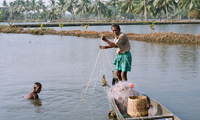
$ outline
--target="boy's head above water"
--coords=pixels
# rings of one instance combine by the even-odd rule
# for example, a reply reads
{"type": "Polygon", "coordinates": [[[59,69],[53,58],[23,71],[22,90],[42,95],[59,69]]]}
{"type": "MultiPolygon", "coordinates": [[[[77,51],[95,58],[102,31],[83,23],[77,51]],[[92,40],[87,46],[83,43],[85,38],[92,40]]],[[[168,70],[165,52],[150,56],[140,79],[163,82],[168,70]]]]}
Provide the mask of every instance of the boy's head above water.
{"type": "Polygon", "coordinates": [[[35,82],[33,86],[33,92],[37,93],[41,93],[40,92],[42,88],[42,87],[41,83],[37,82],[35,82]]]}
{"type": "Polygon", "coordinates": [[[29,99],[37,99],[40,97],[36,94],[40,93],[40,92],[42,88],[42,84],[38,82],[35,82],[33,86],[33,92],[29,93],[24,96],[24,98],[29,99]]]}

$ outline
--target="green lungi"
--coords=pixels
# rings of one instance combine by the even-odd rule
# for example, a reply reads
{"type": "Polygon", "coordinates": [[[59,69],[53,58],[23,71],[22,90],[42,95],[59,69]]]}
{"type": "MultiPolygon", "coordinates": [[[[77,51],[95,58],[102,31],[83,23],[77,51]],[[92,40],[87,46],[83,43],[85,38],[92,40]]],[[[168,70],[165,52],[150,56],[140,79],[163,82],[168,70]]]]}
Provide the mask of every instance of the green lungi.
{"type": "Polygon", "coordinates": [[[131,71],[132,57],[130,51],[127,52],[122,54],[118,54],[113,63],[114,63],[115,67],[116,70],[124,72],[131,71]]]}

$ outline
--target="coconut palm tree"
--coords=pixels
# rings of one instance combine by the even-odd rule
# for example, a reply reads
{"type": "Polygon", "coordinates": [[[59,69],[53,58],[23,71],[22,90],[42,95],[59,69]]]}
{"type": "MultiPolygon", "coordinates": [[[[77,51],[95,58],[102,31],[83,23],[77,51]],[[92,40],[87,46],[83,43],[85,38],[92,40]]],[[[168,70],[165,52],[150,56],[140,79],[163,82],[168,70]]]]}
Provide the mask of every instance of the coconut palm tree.
{"type": "MultiPolygon", "coordinates": [[[[96,8],[92,8],[93,6],[94,5],[90,5],[90,9],[89,13],[97,17],[97,22],[98,20],[98,16],[99,12],[100,11],[96,10],[98,8],[94,9],[96,8]]],[[[94,4],[93,2],[92,4],[94,4]]]]}
{"type": "Polygon", "coordinates": [[[177,4],[177,8],[176,6],[174,9],[175,14],[171,17],[175,17],[175,16],[179,17],[180,21],[182,21],[182,15],[183,9],[180,9],[180,5],[177,0],[176,0],[177,4]]]}
{"type": "Polygon", "coordinates": [[[59,8],[57,4],[56,3],[56,8],[54,12],[55,18],[57,19],[61,19],[62,17],[63,12],[61,11],[60,6],[59,8]]]}
{"type": "Polygon", "coordinates": [[[57,2],[57,7],[59,11],[64,15],[62,15],[64,20],[65,16],[65,11],[66,13],[65,4],[68,2],[65,0],[57,0],[60,2],[57,2]]]}
{"type": "Polygon", "coordinates": [[[27,21],[27,13],[30,12],[31,8],[30,5],[31,7],[31,2],[28,0],[26,0],[25,5],[25,21],[27,21]]]}
{"type": "Polygon", "coordinates": [[[50,5],[48,6],[50,9],[48,12],[48,17],[51,21],[52,20],[56,19],[55,13],[56,9],[56,4],[55,0],[51,0],[49,1],[50,5]]]}
{"type": "Polygon", "coordinates": [[[35,5],[37,6],[35,8],[37,9],[35,9],[37,13],[37,17],[36,15],[37,19],[38,20],[39,20],[40,14],[40,9],[39,5],[35,5]]]}
{"type": "Polygon", "coordinates": [[[38,21],[40,17],[40,10],[45,10],[46,9],[45,2],[42,1],[44,0],[39,0],[39,1],[35,3],[37,3],[36,7],[38,14],[38,21]]]}
{"type": "Polygon", "coordinates": [[[162,11],[166,12],[164,6],[160,3],[159,5],[159,2],[162,2],[162,0],[161,1],[157,0],[156,4],[154,1],[154,6],[156,10],[156,13],[160,15],[159,16],[160,22],[161,20],[161,13],[162,11]]]}
{"type": "MultiPolygon", "coordinates": [[[[106,16],[109,20],[110,21],[112,17],[113,13],[114,14],[112,10],[110,9],[108,9],[106,13],[106,16]]],[[[115,17],[116,17],[116,16],[115,15],[115,17]]]]}
{"type": "Polygon", "coordinates": [[[180,6],[180,9],[184,8],[185,9],[189,8],[189,16],[188,14],[189,18],[189,21],[191,21],[190,14],[191,11],[196,8],[200,5],[200,1],[198,0],[179,0],[179,2],[178,2],[180,6]]]}
{"type": "MultiPolygon", "coordinates": [[[[19,0],[20,2],[19,6],[17,8],[18,13],[19,11],[20,17],[22,16],[24,11],[25,11],[25,1],[23,0],[19,0]],[[22,14],[21,15],[21,13],[22,13],[22,14]]],[[[21,19],[22,19],[22,18],[21,17],[21,19]]]]}
{"type": "Polygon", "coordinates": [[[65,10],[66,10],[72,14],[73,18],[74,21],[75,19],[75,10],[77,6],[78,0],[68,0],[65,5],[65,10]]]}
{"type": "Polygon", "coordinates": [[[25,6],[24,8],[25,3],[24,0],[17,0],[15,1],[14,2],[14,9],[13,14],[14,12],[13,16],[14,14],[14,18],[18,19],[22,19],[20,17],[24,16],[23,15],[24,10],[25,12],[25,6]],[[22,11],[22,15],[21,13],[22,11]]]}
{"type": "Polygon", "coordinates": [[[147,7],[146,0],[144,0],[144,9],[145,21],[146,22],[148,18],[147,15],[147,7]]]}
{"type": "MultiPolygon", "coordinates": [[[[36,5],[36,1],[35,0],[31,0],[31,9],[34,13],[35,15],[36,5]]],[[[33,18],[33,15],[32,16],[33,18]]]]}
{"type": "Polygon", "coordinates": [[[143,13],[145,17],[145,21],[148,21],[148,15],[147,17],[149,11],[153,16],[156,16],[157,12],[156,14],[156,10],[154,6],[153,5],[154,0],[145,0],[140,2],[138,2],[140,3],[136,5],[134,12],[137,14],[139,14],[139,12],[142,16],[141,15],[141,20],[142,20],[143,13]]]}
{"type": "MultiPolygon", "coordinates": [[[[118,0],[111,0],[107,2],[106,1],[106,5],[108,5],[114,7],[114,21],[116,21],[116,7],[118,0]]],[[[110,13],[112,11],[109,10],[108,12],[110,13]]]]}
{"type": "Polygon", "coordinates": [[[192,18],[193,16],[195,21],[197,21],[195,20],[200,18],[200,13],[199,8],[194,8],[196,9],[192,10],[190,15],[191,15],[192,18]]]}
{"type": "Polygon", "coordinates": [[[9,12],[8,5],[6,1],[7,0],[4,0],[2,4],[2,6],[3,6],[1,10],[2,12],[2,16],[1,16],[3,20],[6,20],[9,16],[9,12]]]}
{"type": "Polygon", "coordinates": [[[120,9],[121,13],[125,13],[125,12],[129,13],[130,20],[131,22],[131,14],[133,11],[136,5],[133,0],[126,0],[120,3],[122,4],[119,6],[121,6],[120,9]]]}
{"type": "Polygon", "coordinates": [[[14,2],[9,2],[10,8],[9,6],[10,19],[14,19],[14,9],[15,5],[14,2]]]}
{"type": "Polygon", "coordinates": [[[124,1],[120,1],[116,3],[118,4],[116,5],[120,6],[119,11],[120,12],[116,15],[119,17],[121,17],[125,16],[125,18],[128,22],[127,16],[128,18],[128,16],[126,12],[126,7],[121,7],[121,6],[123,2],[124,1]]]}
{"type": "Polygon", "coordinates": [[[164,6],[164,12],[166,12],[167,16],[167,21],[169,21],[169,19],[168,12],[173,10],[172,6],[177,6],[177,4],[175,0],[155,0],[154,2],[154,6],[157,8],[163,8],[164,6]]]}
{"type": "Polygon", "coordinates": [[[81,0],[80,3],[77,4],[77,9],[75,14],[77,14],[82,13],[80,14],[84,15],[85,20],[87,20],[86,15],[89,11],[89,6],[91,3],[91,1],[89,0],[81,0]]]}
{"type": "Polygon", "coordinates": [[[107,7],[104,3],[104,2],[99,0],[95,0],[90,7],[91,7],[90,12],[91,13],[96,13],[97,17],[97,21],[98,19],[98,14],[101,22],[101,14],[106,15],[106,12],[108,8],[107,7]]]}
{"type": "Polygon", "coordinates": [[[7,0],[4,0],[2,4],[3,7],[8,7],[8,5],[6,1],[7,0]]]}
{"type": "Polygon", "coordinates": [[[14,7],[13,10],[13,19],[18,19],[18,15],[19,17],[20,15],[17,10],[17,9],[19,5],[18,1],[17,0],[13,2],[14,7]]]}

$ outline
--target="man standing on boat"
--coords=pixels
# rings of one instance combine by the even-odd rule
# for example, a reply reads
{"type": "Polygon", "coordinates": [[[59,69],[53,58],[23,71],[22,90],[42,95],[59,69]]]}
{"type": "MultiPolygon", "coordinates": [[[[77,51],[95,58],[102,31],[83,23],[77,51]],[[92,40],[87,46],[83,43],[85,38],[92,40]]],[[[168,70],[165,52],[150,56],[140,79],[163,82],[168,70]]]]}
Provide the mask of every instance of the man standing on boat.
{"type": "Polygon", "coordinates": [[[132,55],[131,57],[130,49],[130,45],[128,37],[124,33],[120,32],[120,26],[116,24],[113,24],[111,28],[115,36],[114,42],[112,42],[106,39],[102,34],[101,39],[104,41],[108,44],[110,45],[106,46],[99,46],[101,50],[102,49],[113,48],[117,48],[117,56],[114,61],[113,63],[114,63],[116,71],[116,74],[118,78],[118,81],[124,80],[127,81],[127,71],[131,71],[132,55]]]}

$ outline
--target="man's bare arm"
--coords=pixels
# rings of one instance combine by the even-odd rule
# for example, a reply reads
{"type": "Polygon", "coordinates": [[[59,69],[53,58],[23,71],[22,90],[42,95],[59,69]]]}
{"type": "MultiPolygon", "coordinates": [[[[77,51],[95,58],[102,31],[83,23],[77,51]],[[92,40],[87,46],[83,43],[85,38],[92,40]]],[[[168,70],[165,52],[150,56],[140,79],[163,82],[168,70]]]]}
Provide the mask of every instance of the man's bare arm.
{"type": "Polygon", "coordinates": [[[101,49],[114,48],[112,46],[99,46],[100,50],[101,49]]]}
{"type": "Polygon", "coordinates": [[[101,38],[101,39],[110,45],[111,46],[104,46],[108,48],[117,47],[115,43],[110,41],[105,38],[106,37],[102,35],[101,38]]]}

